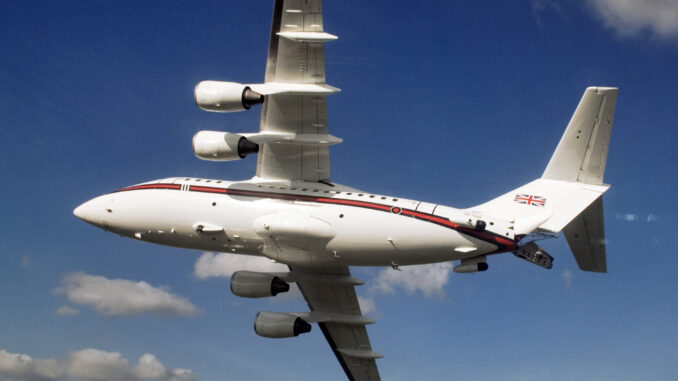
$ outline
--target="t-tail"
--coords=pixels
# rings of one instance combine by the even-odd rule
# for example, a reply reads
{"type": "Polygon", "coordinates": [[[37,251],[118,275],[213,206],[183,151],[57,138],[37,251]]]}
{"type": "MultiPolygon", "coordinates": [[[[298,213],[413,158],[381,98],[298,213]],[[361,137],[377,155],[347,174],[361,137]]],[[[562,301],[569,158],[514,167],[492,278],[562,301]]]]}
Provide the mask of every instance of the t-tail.
{"type": "Polygon", "coordinates": [[[514,254],[534,263],[550,268],[550,257],[528,238],[563,232],[580,269],[595,272],[607,272],[602,194],[609,188],[603,181],[618,89],[607,87],[589,87],[585,91],[558,145],[541,178],[535,180],[486,203],[468,210],[512,221],[516,237],[526,236],[514,254]]]}

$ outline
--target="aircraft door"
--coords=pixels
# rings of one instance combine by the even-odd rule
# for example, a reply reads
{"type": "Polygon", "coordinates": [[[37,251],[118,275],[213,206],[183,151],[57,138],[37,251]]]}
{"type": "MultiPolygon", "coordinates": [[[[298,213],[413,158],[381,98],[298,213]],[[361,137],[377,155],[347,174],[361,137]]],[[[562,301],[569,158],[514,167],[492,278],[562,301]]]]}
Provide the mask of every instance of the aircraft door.
{"type": "Polygon", "coordinates": [[[416,211],[429,214],[434,214],[435,209],[439,205],[425,202],[421,202],[416,206],[416,211]]]}

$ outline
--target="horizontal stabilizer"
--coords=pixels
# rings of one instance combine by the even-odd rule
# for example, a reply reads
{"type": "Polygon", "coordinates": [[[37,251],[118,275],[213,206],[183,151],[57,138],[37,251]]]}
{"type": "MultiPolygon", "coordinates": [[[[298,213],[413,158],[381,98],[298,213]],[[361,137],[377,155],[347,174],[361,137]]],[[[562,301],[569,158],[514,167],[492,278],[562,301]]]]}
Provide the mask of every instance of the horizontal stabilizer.
{"type": "Polygon", "coordinates": [[[606,272],[606,246],[604,228],[602,197],[598,197],[587,209],[568,224],[563,230],[565,236],[569,246],[581,270],[595,272],[606,272]]]}
{"type": "Polygon", "coordinates": [[[472,211],[514,222],[515,235],[528,234],[537,229],[557,233],[605,192],[610,187],[606,185],[595,185],[575,182],[559,181],[541,178],[533,181],[488,202],[470,209],[472,211]]]}

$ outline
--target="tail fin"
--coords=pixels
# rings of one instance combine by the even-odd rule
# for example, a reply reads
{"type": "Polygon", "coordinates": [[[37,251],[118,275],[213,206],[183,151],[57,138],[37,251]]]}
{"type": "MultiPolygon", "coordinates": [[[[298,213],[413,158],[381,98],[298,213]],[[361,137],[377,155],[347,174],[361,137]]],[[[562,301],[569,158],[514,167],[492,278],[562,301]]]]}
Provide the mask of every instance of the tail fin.
{"type": "Polygon", "coordinates": [[[618,88],[588,87],[585,92],[542,177],[542,178],[592,184],[602,184],[611,131],[618,91],[618,88]]]}
{"type": "Polygon", "coordinates": [[[587,271],[606,272],[603,218],[602,211],[602,194],[610,187],[603,184],[603,179],[618,89],[605,87],[588,87],[585,92],[568,125],[542,177],[486,203],[470,209],[474,213],[481,213],[514,222],[514,235],[519,236],[538,230],[557,233],[563,231],[580,268],[587,271]]]}

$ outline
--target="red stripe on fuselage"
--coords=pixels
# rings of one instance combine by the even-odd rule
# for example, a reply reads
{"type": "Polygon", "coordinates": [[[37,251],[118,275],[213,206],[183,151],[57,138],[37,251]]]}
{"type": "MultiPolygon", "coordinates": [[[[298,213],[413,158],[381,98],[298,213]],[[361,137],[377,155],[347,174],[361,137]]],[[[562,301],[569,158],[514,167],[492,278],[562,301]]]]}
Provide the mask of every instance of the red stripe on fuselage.
{"type": "Polygon", "coordinates": [[[146,189],[170,189],[179,190],[182,186],[178,184],[147,184],[145,185],[141,185],[133,186],[121,189],[116,192],[119,192],[146,189]]]}
{"type": "MultiPolygon", "coordinates": [[[[190,185],[189,191],[206,193],[225,194],[232,196],[252,197],[282,199],[286,200],[314,202],[329,204],[351,206],[383,211],[390,212],[394,206],[354,200],[340,199],[292,194],[235,189],[190,185]]],[[[509,251],[516,248],[515,241],[491,232],[478,230],[466,227],[460,226],[446,218],[409,209],[406,209],[395,206],[401,210],[399,215],[406,216],[429,222],[455,230],[461,233],[494,244],[500,248],[495,252],[509,251]]],[[[159,189],[180,190],[181,184],[147,184],[120,189],[118,192],[137,190],[159,189]]]]}

